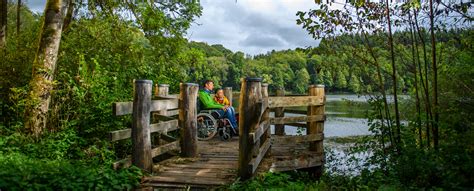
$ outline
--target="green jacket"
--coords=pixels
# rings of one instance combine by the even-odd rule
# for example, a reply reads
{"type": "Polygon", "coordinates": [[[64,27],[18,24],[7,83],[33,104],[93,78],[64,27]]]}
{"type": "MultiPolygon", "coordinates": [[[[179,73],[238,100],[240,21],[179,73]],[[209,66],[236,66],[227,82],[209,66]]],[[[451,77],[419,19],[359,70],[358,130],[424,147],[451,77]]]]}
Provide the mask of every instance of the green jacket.
{"type": "Polygon", "coordinates": [[[221,109],[225,106],[220,104],[219,104],[213,100],[209,92],[205,90],[199,90],[199,98],[202,104],[203,109],[221,109]]]}

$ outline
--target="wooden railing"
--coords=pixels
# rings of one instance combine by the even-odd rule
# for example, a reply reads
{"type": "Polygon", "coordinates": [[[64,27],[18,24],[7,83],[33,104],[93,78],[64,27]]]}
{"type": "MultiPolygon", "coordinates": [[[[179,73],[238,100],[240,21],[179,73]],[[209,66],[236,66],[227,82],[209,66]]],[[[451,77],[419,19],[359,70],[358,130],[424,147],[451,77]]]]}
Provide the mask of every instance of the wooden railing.
{"type": "Polygon", "coordinates": [[[241,88],[239,112],[240,121],[239,124],[239,159],[238,168],[239,176],[244,179],[250,178],[255,172],[260,163],[271,147],[269,118],[268,97],[268,84],[261,85],[261,78],[246,78],[241,80],[241,88]]]}
{"type": "Polygon", "coordinates": [[[242,80],[239,112],[240,110],[240,121],[239,128],[240,132],[239,149],[239,176],[243,179],[247,179],[254,175],[264,156],[268,154],[272,145],[270,137],[270,125],[275,125],[275,135],[272,140],[281,144],[309,143],[309,149],[304,157],[296,157],[297,159],[282,161],[274,161],[274,165],[286,167],[288,171],[303,168],[314,168],[314,172],[320,174],[323,161],[323,128],[325,119],[324,110],[325,97],[324,92],[324,86],[320,85],[315,86],[311,85],[308,91],[308,95],[290,96],[285,97],[283,89],[277,90],[275,97],[268,97],[268,85],[261,83],[261,78],[247,78],[242,80]],[[306,135],[283,136],[285,131],[285,125],[301,127],[306,127],[306,135]],[[302,114],[306,114],[306,116],[302,116],[284,117],[286,107],[301,107],[306,105],[308,111],[288,110],[302,114]],[[269,117],[270,110],[275,111],[275,117],[269,117]],[[300,122],[307,122],[305,124],[300,122]]]}
{"type": "MultiPolygon", "coordinates": [[[[302,168],[315,168],[314,172],[320,174],[324,156],[323,149],[323,133],[325,117],[324,112],[325,97],[323,85],[309,86],[308,95],[298,95],[284,96],[284,90],[277,90],[276,96],[269,97],[267,84],[262,84],[261,78],[242,78],[240,97],[239,114],[240,119],[239,128],[239,149],[238,174],[243,179],[252,177],[264,158],[270,153],[273,142],[277,142],[281,145],[287,144],[308,143],[308,152],[297,159],[276,162],[278,166],[284,166],[283,170],[292,170],[302,168]],[[303,135],[284,136],[285,125],[305,127],[307,134],[303,135]],[[284,116],[284,112],[291,113],[306,114],[306,116],[284,116]],[[275,135],[271,138],[270,125],[275,125],[275,135]],[[307,111],[294,110],[290,107],[307,107],[307,111]],[[270,111],[275,111],[275,117],[270,117],[270,111]]],[[[173,150],[177,150],[185,157],[198,157],[196,107],[198,84],[184,83],[180,84],[180,94],[174,95],[168,95],[168,85],[155,85],[155,96],[152,101],[152,80],[136,80],[134,84],[134,95],[133,102],[118,102],[113,104],[113,114],[117,116],[132,114],[132,127],[128,129],[117,130],[109,133],[109,141],[115,141],[132,138],[132,152],[130,156],[113,164],[115,168],[125,166],[134,165],[146,171],[151,172],[153,158],[173,150]],[[161,144],[152,149],[151,140],[151,133],[157,133],[161,144]],[[180,129],[179,138],[171,137],[166,133],[180,129]],[[150,120],[150,113],[152,117],[158,120],[150,120]],[[150,121],[159,121],[151,124],[150,121]]],[[[224,88],[225,95],[231,100],[234,95],[231,88],[224,88]]]]}
{"type": "MultiPolygon", "coordinates": [[[[132,138],[132,153],[126,158],[118,161],[113,164],[114,169],[127,167],[133,164],[147,171],[151,171],[152,158],[156,157],[173,150],[180,151],[182,156],[187,157],[193,157],[197,156],[196,117],[196,105],[198,88],[198,84],[186,83],[180,84],[180,94],[169,94],[169,85],[165,84],[155,84],[153,100],[151,95],[152,89],[152,81],[148,80],[136,80],[134,83],[134,99],[130,102],[117,102],[112,105],[113,115],[118,116],[133,114],[133,119],[132,128],[117,130],[109,132],[109,141],[113,142],[126,139],[132,138]],[[169,136],[168,133],[177,130],[181,130],[180,137],[176,138],[169,136]],[[155,144],[159,142],[158,146],[151,148],[151,137],[156,137],[155,144]],[[157,121],[159,122],[150,124],[151,121],[157,121]],[[152,136],[154,132],[157,136],[152,136]]],[[[232,93],[232,88],[226,86],[223,93],[231,100],[235,93],[232,93]]]]}
{"type": "Polygon", "coordinates": [[[117,102],[113,104],[113,115],[118,116],[132,114],[132,128],[130,128],[109,132],[109,141],[115,141],[132,138],[132,154],[127,158],[114,163],[114,168],[126,167],[132,164],[146,171],[151,172],[152,166],[152,158],[173,150],[179,150],[183,156],[196,156],[196,150],[189,146],[189,141],[193,141],[193,134],[188,134],[195,131],[196,115],[194,107],[198,88],[197,84],[181,84],[182,93],[179,97],[175,95],[168,95],[168,85],[158,85],[155,90],[155,100],[152,100],[152,81],[148,80],[136,80],[134,83],[134,97],[133,102],[117,102]],[[165,143],[151,149],[151,133],[158,133],[165,143]],[[150,113],[154,114],[153,116],[158,118],[164,116],[170,119],[166,121],[160,120],[158,123],[150,124],[150,113]],[[179,140],[167,135],[167,133],[176,130],[181,130],[181,139],[179,140]],[[179,112],[179,119],[169,118],[179,112]],[[178,104],[182,100],[182,104],[178,104]]]}

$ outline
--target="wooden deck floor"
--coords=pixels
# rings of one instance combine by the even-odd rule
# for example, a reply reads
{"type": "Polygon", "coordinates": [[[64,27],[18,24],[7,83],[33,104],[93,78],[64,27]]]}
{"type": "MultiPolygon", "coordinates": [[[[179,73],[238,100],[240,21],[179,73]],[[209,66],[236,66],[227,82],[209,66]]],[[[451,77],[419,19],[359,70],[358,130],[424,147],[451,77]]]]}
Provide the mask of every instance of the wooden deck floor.
{"type": "MultiPolygon", "coordinates": [[[[229,141],[221,141],[217,137],[212,140],[198,142],[199,158],[184,158],[176,157],[166,160],[154,165],[154,171],[153,175],[143,179],[142,186],[147,187],[184,188],[189,186],[195,188],[205,188],[216,187],[230,184],[237,179],[238,157],[238,149],[239,145],[238,136],[229,141]]],[[[291,144],[291,146],[280,145],[276,137],[272,139],[272,148],[270,152],[270,157],[265,157],[256,172],[278,171],[284,171],[313,166],[318,166],[322,164],[322,156],[307,151],[307,144],[291,144]]]]}

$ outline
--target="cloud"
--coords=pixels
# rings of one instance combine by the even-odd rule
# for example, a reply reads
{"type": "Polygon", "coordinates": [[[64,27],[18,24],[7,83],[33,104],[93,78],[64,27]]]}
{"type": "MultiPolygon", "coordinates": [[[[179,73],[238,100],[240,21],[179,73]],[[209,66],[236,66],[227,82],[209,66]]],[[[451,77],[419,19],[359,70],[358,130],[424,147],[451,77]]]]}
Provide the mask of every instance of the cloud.
{"type": "MultiPolygon", "coordinates": [[[[221,44],[235,52],[240,51],[252,55],[264,53],[274,50],[284,50],[299,47],[316,46],[320,41],[312,39],[310,35],[296,23],[296,11],[306,11],[316,6],[313,0],[201,0],[201,4],[203,8],[203,13],[201,17],[197,19],[188,31],[187,38],[194,41],[201,41],[210,44],[221,44]]],[[[29,8],[36,12],[43,12],[47,0],[27,0],[26,3],[29,8]]]]}
{"type": "Polygon", "coordinates": [[[317,46],[319,41],[312,39],[310,35],[296,23],[296,11],[308,11],[314,5],[314,1],[310,0],[238,0],[223,0],[219,1],[207,0],[202,0],[203,14],[196,22],[201,25],[194,25],[190,28],[188,38],[195,41],[203,41],[212,44],[221,44],[234,51],[241,51],[253,55],[267,52],[273,50],[277,50],[292,49],[298,47],[317,46]]]}
{"type": "Polygon", "coordinates": [[[256,47],[265,48],[269,48],[280,47],[285,45],[285,43],[277,37],[275,36],[270,36],[262,34],[256,34],[258,35],[253,35],[249,36],[244,40],[239,43],[239,45],[246,46],[256,47]]]}

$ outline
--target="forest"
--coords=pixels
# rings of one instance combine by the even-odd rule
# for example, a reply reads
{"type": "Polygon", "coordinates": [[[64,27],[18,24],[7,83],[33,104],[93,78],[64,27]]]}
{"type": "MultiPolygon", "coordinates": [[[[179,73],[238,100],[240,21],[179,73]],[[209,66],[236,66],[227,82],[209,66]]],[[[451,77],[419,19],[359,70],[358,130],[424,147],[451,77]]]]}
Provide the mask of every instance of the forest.
{"type": "Polygon", "coordinates": [[[472,190],[474,186],[474,41],[472,2],[413,1],[397,4],[389,2],[349,1],[342,9],[333,9],[330,2],[315,1],[314,8],[296,13],[295,24],[303,28],[315,39],[321,39],[319,46],[273,51],[257,55],[234,52],[220,44],[189,41],[184,35],[205,8],[196,1],[162,1],[152,4],[123,1],[100,1],[48,0],[44,14],[32,12],[22,1],[0,0],[0,190],[87,190],[92,189],[117,190],[132,189],[138,186],[143,173],[136,167],[115,170],[110,167],[112,163],[130,153],[130,140],[112,143],[107,140],[107,132],[130,127],[131,117],[117,118],[112,115],[111,103],[131,100],[134,79],[149,79],[158,84],[169,84],[171,94],[179,93],[179,84],[183,82],[201,83],[207,79],[212,79],[218,87],[232,87],[234,91],[240,91],[240,79],[244,77],[262,77],[271,94],[281,88],[293,94],[305,94],[309,84],[324,84],[328,93],[343,92],[369,96],[370,109],[367,115],[372,136],[360,137],[351,149],[353,153],[371,151],[372,155],[357,175],[326,171],[318,181],[303,173],[268,173],[247,181],[239,181],[220,189],[229,190],[282,189],[304,190],[355,189],[439,189],[472,190]],[[396,99],[404,94],[410,98],[403,102],[396,99]],[[393,96],[393,102],[387,100],[393,96]]]}

